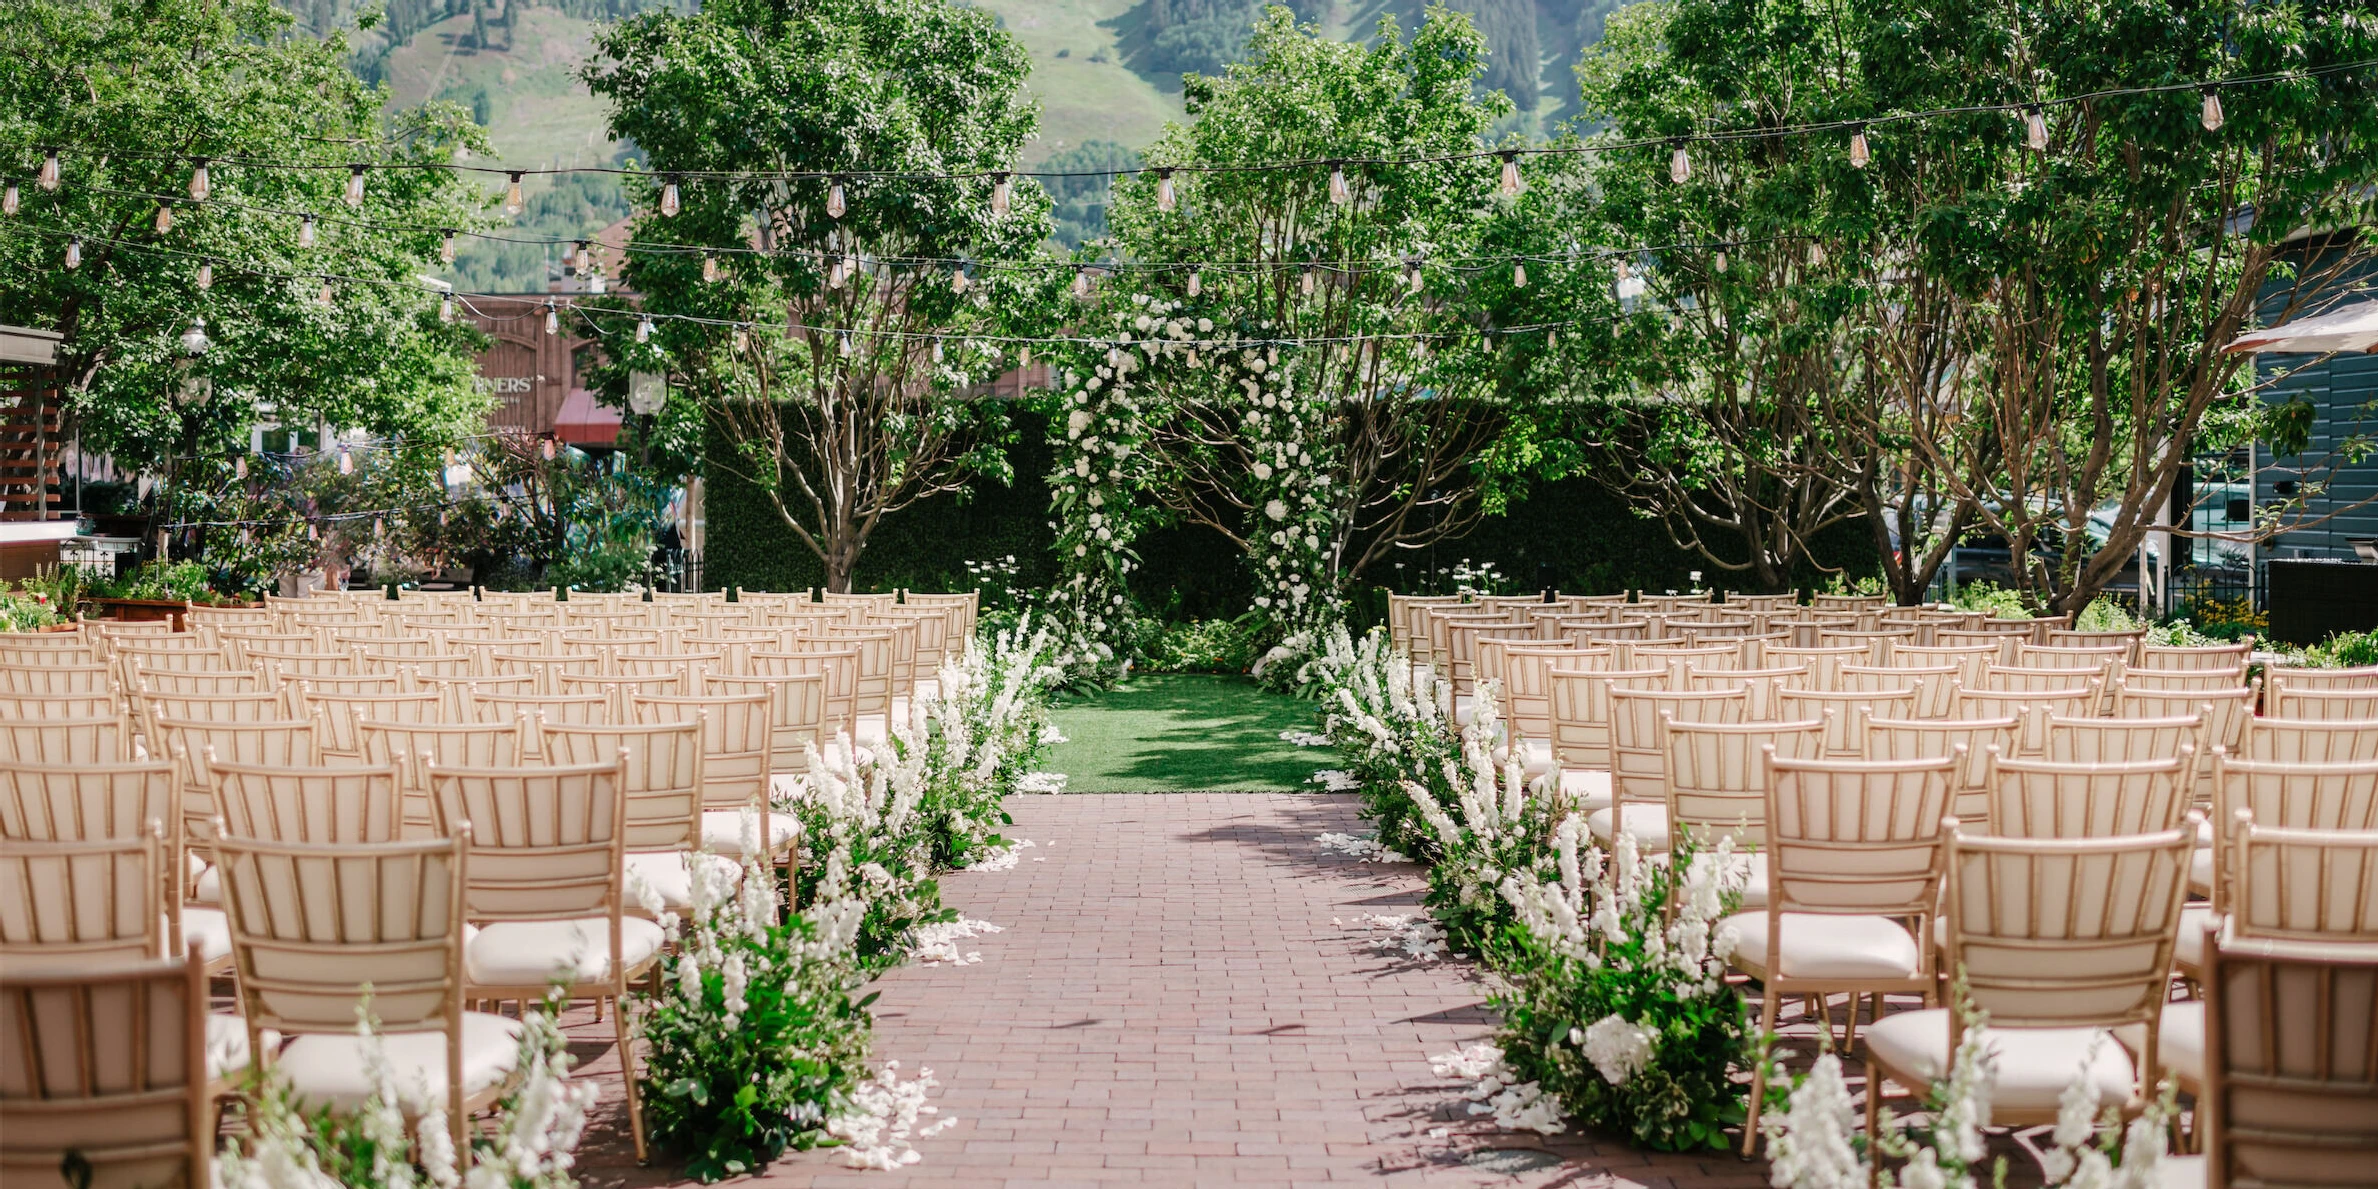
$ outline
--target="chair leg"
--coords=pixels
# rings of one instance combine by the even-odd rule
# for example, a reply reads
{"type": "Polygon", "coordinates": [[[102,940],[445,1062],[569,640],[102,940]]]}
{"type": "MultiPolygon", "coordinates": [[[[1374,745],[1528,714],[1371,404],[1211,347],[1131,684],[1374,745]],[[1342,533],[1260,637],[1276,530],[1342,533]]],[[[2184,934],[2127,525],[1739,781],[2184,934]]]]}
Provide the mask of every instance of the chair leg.
{"type": "MultiPolygon", "coordinates": [[[[1845,1029],[1845,1036],[1841,1051],[1846,1055],[1855,1049],[1859,1012],[1866,995],[1861,992],[1852,992],[1849,999],[1845,1029]]],[[[1876,1003],[1876,1010],[1879,1017],[1880,1001],[1878,992],[1876,1003]]]]}
{"type": "Polygon", "coordinates": [[[1770,987],[1765,987],[1762,994],[1761,1025],[1762,1042],[1760,1056],[1754,1068],[1741,1155],[1746,1159],[1755,1156],[1760,1136],[1759,1128],[1767,1073],[1770,1062],[1768,1042],[1775,1033],[1779,995],[1770,987]]]}
{"type": "Polygon", "coordinates": [[[640,1165],[648,1161],[644,1122],[642,1116],[638,1080],[631,1035],[624,1012],[613,1010],[613,1017],[635,1152],[640,1165]]]}

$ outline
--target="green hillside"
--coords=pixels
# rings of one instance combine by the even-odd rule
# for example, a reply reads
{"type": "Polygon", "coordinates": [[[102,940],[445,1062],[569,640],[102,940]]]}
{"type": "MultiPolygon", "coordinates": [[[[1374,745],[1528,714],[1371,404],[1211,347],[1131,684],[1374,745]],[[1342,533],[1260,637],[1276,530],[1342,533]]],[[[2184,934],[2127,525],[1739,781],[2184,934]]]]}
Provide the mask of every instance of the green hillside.
{"type": "Polygon", "coordinates": [[[1145,0],[976,0],[977,5],[998,15],[1006,29],[1031,53],[1033,68],[1027,91],[1043,104],[1041,139],[1025,151],[1028,165],[1090,141],[1110,141],[1135,149],[1151,143],[1166,121],[1182,118],[1178,81],[1135,73],[1120,47],[1125,33],[1137,27],[1145,0]]]}

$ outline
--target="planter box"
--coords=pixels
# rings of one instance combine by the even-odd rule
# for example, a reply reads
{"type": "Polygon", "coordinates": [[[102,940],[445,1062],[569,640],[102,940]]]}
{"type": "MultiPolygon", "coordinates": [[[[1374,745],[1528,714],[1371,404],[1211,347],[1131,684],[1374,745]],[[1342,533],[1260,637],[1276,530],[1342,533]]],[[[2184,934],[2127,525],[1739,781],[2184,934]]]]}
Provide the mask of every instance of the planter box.
{"type": "Polygon", "coordinates": [[[87,617],[125,622],[145,622],[170,621],[172,630],[178,632],[185,629],[185,616],[190,604],[180,600],[152,600],[102,597],[90,597],[83,600],[87,617]]]}

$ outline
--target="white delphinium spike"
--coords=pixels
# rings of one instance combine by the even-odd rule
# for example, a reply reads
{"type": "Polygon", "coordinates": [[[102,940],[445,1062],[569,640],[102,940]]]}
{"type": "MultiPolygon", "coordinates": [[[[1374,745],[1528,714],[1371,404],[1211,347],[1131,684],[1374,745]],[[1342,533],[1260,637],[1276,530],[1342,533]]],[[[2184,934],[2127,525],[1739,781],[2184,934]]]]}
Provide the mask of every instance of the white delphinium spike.
{"type": "Polygon", "coordinates": [[[1821,1053],[1807,1077],[1791,1092],[1786,1110],[1767,1113],[1761,1121],[1770,1160],[1770,1183],[1778,1189],[1861,1189],[1869,1183],[1869,1173],[1852,1140],[1859,1128],[1858,1114],[1836,1053],[1821,1053]]]}

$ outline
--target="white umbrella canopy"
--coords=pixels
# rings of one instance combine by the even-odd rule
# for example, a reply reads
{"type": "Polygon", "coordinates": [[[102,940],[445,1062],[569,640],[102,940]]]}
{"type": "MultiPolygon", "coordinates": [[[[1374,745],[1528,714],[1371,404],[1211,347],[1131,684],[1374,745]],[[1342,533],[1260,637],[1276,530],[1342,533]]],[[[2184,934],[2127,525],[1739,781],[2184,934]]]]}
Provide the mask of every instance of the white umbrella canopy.
{"type": "Polygon", "coordinates": [[[2335,352],[2378,353],[2378,301],[2363,301],[2314,317],[2298,319],[2282,325],[2249,332],[2226,344],[2225,352],[2325,354],[2335,352]]]}

